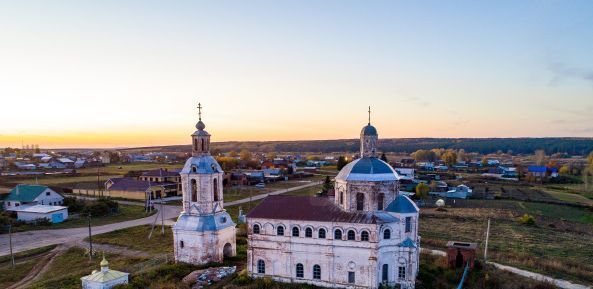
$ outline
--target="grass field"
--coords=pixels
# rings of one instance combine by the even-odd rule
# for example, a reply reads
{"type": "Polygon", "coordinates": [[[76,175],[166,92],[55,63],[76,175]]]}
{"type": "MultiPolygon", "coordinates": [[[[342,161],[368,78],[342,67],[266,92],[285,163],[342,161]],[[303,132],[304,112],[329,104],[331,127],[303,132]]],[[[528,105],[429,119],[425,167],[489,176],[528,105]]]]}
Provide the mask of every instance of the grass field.
{"type": "MultiPolygon", "coordinates": [[[[522,225],[518,220],[516,212],[502,209],[482,208],[450,208],[445,212],[440,212],[433,209],[422,209],[420,224],[420,233],[423,245],[442,249],[448,240],[479,242],[481,252],[485,235],[487,218],[492,218],[489,251],[490,260],[523,268],[556,277],[574,280],[586,284],[593,284],[593,246],[593,230],[591,225],[580,225],[584,229],[579,231],[573,230],[577,225],[568,221],[560,222],[564,226],[539,220],[535,226],[522,225]]],[[[539,212],[558,217],[572,208],[554,208],[545,204],[523,203],[526,209],[535,213],[539,212]]],[[[579,212],[571,213],[572,218],[586,218],[579,212]]]]}
{"type": "MultiPolygon", "coordinates": [[[[101,256],[97,256],[90,262],[85,250],[77,247],[73,247],[56,257],[46,273],[42,275],[40,279],[28,288],[43,289],[61,289],[80,288],[81,284],[80,277],[90,274],[94,270],[99,270],[99,263],[101,260],[101,256]]],[[[128,269],[133,267],[133,265],[147,260],[145,259],[111,254],[105,253],[106,257],[109,262],[109,268],[126,272],[131,272],[128,269]]]]}
{"type": "Polygon", "coordinates": [[[27,275],[35,265],[41,261],[41,256],[55,248],[56,247],[52,245],[22,252],[15,254],[15,268],[12,268],[10,256],[4,256],[0,257],[0,288],[5,288],[19,281],[27,275]]]}
{"type": "Polygon", "coordinates": [[[151,225],[143,225],[114,231],[93,236],[93,242],[101,244],[106,244],[115,245],[154,254],[173,253],[173,239],[171,227],[165,225],[165,236],[161,235],[161,226],[156,226],[150,240],[147,238],[151,230],[151,225]]]}
{"type": "MultiPolygon", "coordinates": [[[[121,205],[120,203],[119,208],[120,212],[111,216],[95,217],[92,218],[91,223],[93,226],[97,226],[120,222],[148,217],[157,211],[153,211],[147,214],[144,210],[144,207],[131,205],[121,205]]],[[[33,230],[60,229],[82,227],[88,226],[88,219],[85,217],[73,217],[61,223],[53,224],[46,226],[38,226],[30,224],[12,228],[16,232],[28,231],[33,230]]]]}

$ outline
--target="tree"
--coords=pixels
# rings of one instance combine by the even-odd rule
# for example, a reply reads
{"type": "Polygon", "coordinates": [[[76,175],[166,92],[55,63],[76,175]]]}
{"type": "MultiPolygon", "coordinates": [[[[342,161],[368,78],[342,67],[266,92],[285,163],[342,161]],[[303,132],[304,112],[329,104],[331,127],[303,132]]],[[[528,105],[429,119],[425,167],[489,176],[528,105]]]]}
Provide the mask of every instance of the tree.
{"type": "Polygon", "coordinates": [[[387,163],[388,163],[388,160],[385,153],[382,153],[380,157],[381,160],[387,163]]]}
{"type": "Polygon", "coordinates": [[[571,172],[571,170],[569,166],[567,165],[563,165],[559,170],[559,174],[564,175],[569,175],[571,172]]]}
{"type": "Polygon", "coordinates": [[[229,156],[235,158],[239,156],[239,154],[235,151],[233,150],[229,152],[229,156]]]}
{"type": "Polygon", "coordinates": [[[343,156],[339,156],[338,160],[337,161],[337,170],[340,171],[347,163],[348,165],[348,159],[343,156]]]}
{"type": "Polygon", "coordinates": [[[422,199],[426,199],[428,198],[428,194],[430,190],[429,186],[422,182],[416,186],[415,190],[417,198],[422,199]]]}
{"type": "Polygon", "coordinates": [[[457,154],[457,162],[466,162],[468,161],[468,157],[464,149],[460,149],[457,154]]]}
{"type": "Polygon", "coordinates": [[[432,161],[436,160],[437,157],[435,152],[434,151],[426,150],[418,150],[412,154],[413,158],[417,161],[432,161]]]}
{"type": "Polygon", "coordinates": [[[487,167],[488,165],[488,158],[487,160],[486,156],[484,156],[481,161],[482,168],[483,167],[487,167]]]}
{"type": "Polygon", "coordinates": [[[535,151],[535,161],[538,166],[542,166],[545,165],[546,161],[546,156],[545,151],[540,149],[535,151]]]}
{"type": "Polygon", "coordinates": [[[246,162],[251,161],[252,157],[251,152],[245,149],[242,149],[240,153],[240,158],[241,160],[246,162]]]}
{"type": "Polygon", "coordinates": [[[266,154],[266,158],[270,160],[272,160],[276,158],[277,156],[278,155],[274,152],[269,152],[266,154]]]}
{"type": "Polygon", "coordinates": [[[329,176],[326,176],[326,177],[323,184],[322,188],[321,193],[322,196],[326,196],[328,193],[333,187],[331,180],[329,176]]]}
{"type": "Polygon", "coordinates": [[[454,151],[450,150],[441,155],[441,159],[445,162],[446,165],[451,166],[455,164],[457,160],[457,155],[454,151]]]}

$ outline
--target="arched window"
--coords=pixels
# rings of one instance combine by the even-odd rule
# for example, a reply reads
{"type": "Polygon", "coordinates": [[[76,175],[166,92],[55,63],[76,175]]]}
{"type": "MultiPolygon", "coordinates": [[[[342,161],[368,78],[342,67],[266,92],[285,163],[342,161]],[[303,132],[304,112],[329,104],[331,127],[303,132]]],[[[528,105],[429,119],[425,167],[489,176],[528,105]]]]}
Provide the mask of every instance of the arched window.
{"type": "Polygon", "coordinates": [[[377,209],[379,210],[383,210],[384,208],[384,195],[383,193],[379,193],[377,199],[377,209]]]}
{"type": "Polygon", "coordinates": [[[299,278],[304,278],[304,268],[303,264],[299,263],[296,266],[296,277],[299,278]]]}
{"type": "Polygon", "coordinates": [[[339,203],[342,204],[343,204],[344,195],[343,191],[340,191],[339,199],[339,203]]]}
{"type": "Polygon", "coordinates": [[[204,139],[201,139],[201,149],[203,153],[205,150],[205,144],[204,139]]]}
{"type": "Polygon", "coordinates": [[[253,225],[253,233],[256,234],[260,234],[260,226],[258,224],[254,224],[256,225],[253,225]]]}
{"type": "Polygon", "coordinates": [[[196,173],[194,172],[197,172],[197,167],[194,165],[193,164],[191,168],[192,172],[196,173]]]}
{"type": "Polygon", "coordinates": [[[313,268],[313,279],[321,279],[321,269],[319,265],[314,265],[313,268]]]}
{"type": "Polygon", "coordinates": [[[337,228],[334,232],[334,239],[337,240],[341,240],[342,238],[342,231],[338,229],[337,228]]]}
{"type": "Polygon", "coordinates": [[[306,228],[305,233],[305,237],[309,238],[313,238],[312,237],[313,230],[310,228],[306,228]]]}
{"type": "Polygon", "coordinates": [[[282,226],[278,226],[277,229],[277,235],[282,236],[284,236],[284,227],[282,226]]]}
{"type": "Polygon", "coordinates": [[[257,263],[257,270],[259,274],[265,274],[265,262],[262,260],[258,260],[257,263]]]}
{"type": "Polygon", "coordinates": [[[357,193],[356,198],[356,208],[359,212],[360,211],[364,210],[364,194],[362,193],[357,193]]]}
{"type": "Polygon", "coordinates": [[[196,140],[194,137],[193,142],[194,151],[197,151],[198,149],[197,142],[197,138],[196,140]]]}
{"type": "Polygon", "coordinates": [[[350,240],[355,240],[355,231],[353,230],[349,230],[347,233],[347,239],[350,240]]]}
{"type": "Polygon", "coordinates": [[[293,227],[292,230],[292,236],[295,237],[299,237],[300,235],[299,228],[297,227],[293,227]]]}
{"type": "Polygon", "coordinates": [[[219,201],[219,200],[218,183],[216,177],[213,181],[213,188],[214,200],[215,202],[219,201]]]}
{"type": "Polygon", "coordinates": [[[384,264],[382,267],[382,281],[384,282],[388,282],[388,266],[389,268],[388,264],[384,264]]]}
{"type": "Polygon", "coordinates": [[[384,229],[383,235],[383,239],[390,239],[391,235],[391,233],[390,229],[386,229],[385,231],[384,229]]]}
{"type": "Polygon", "coordinates": [[[410,217],[406,217],[405,220],[405,231],[406,233],[411,232],[412,228],[412,218],[410,217]]]}
{"type": "Polygon", "coordinates": [[[184,248],[184,241],[180,241],[180,248],[184,248]]]}
{"type": "Polygon", "coordinates": [[[361,236],[361,241],[369,241],[369,233],[366,231],[362,231],[361,236]]]}
{"type": "Polygon", "coordinates": [[[192,179],[191,182],[191,201],[193,202],[197,202],[197,183],[195,179],[192,179]]]}
{"type": "Polygon", "coordinates": [[[326,230],[322,228],[320,230],[319,228],[318,234],[318,238],[321,239],[325,239],[326,237],[326,230]]]}

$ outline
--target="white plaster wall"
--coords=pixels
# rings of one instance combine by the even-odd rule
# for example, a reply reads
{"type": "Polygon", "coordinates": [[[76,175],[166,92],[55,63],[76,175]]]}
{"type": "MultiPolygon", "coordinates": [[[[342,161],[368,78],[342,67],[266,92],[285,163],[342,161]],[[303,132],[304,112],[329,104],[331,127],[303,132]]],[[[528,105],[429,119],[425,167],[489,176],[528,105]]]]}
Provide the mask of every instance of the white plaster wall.
{"type": "Polygon", "coordinates": [[[205,264],[211,262],[222,262],[224,258],[223,251],[225,244],[229,243],[232,247],[232,256],[236,256],[236,231],[235,227],[228,227],[219,231],[209,231],[205,232],[178,230],[174,230],[174,252],[176,261],[194,264],[205,264]],[[183,241],[184,245],[181,249],[181,241],[183,241]]]}

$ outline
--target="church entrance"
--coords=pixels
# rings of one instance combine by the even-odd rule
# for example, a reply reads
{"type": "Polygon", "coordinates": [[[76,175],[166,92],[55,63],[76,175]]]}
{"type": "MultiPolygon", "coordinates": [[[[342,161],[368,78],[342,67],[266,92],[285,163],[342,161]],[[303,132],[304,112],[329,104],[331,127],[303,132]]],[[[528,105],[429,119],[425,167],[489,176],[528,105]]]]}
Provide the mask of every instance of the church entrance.
{"type": "Polygon", "coordinates": [[[231,257],[232,257],[233,253],[233,249],[231,244],[230,243],[226,243],[223,248],[223,254],[224,258],[231,257]]]}
{"type": "Polygon", "coordinates": [[[456,268],[459,268],[463,267],[464,260],[462,259],[464,259],[462,254],[461,253],[459,249],[457,252],[456,258],[456,262],[455,264],[456,268]]]}

